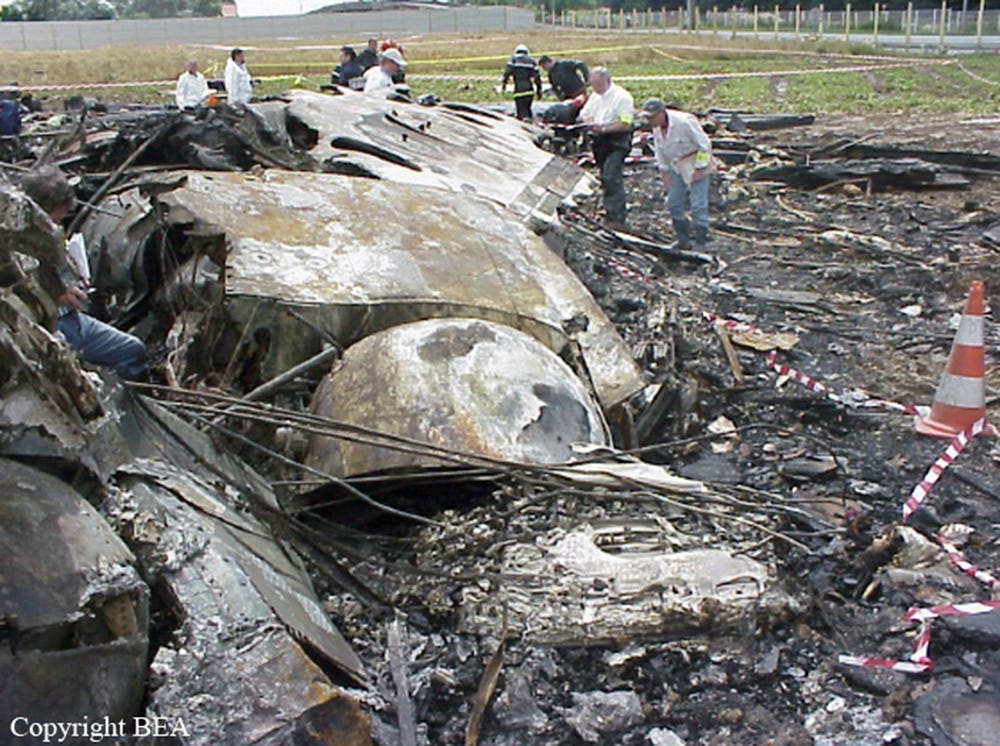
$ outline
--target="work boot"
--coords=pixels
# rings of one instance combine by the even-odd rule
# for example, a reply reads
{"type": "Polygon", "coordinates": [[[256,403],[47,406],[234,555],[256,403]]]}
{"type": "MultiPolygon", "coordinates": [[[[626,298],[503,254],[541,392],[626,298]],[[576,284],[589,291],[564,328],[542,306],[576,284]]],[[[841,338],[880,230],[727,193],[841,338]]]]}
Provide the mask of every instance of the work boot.
{"type": "Polygon", "coordinates": [[[699,251],[705,251],[708,247],[709,239],[708,230],[697,226],[695,228],[695,248],[699,251]]]}
{"type": "Polygon", "coordinates": [[[690,225],[686,218],[684,219],[673,219],[672,224],[677,238],[675,248],[687,250],[691,248],[690,225]]]}
{"type": "Polygon", "coordinates": [[[610,218],[606,218],[603,223],[603,226],[607,229],[613,231],[623,231],[627,229],[627,227],[624,221],[615,220],[610,218]]]}

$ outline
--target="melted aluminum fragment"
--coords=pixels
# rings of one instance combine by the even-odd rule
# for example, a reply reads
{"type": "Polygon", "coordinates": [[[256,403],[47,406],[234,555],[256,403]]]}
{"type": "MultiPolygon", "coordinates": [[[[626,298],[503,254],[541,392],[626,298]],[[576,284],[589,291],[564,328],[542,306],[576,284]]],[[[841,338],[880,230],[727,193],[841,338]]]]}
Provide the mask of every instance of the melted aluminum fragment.
{"type": "Polygon", "coordinates": [[[585,524],[567,533],[555,531],[534,543],[515,543],[504,548],[502,580],[484,593],[480,587],[463,588],[462,627],[480,634],[496,634],[498,621],[506,608],[512,630],[520,629],[524,639],[550,644],[591,645],[649,635],[682,634],[701,628],[727,626],[746,618],[784,615],[792,601],[775,587],[765,564],[718,549],[667,550],[654,536],[633,532],[628,524],[613,524],[597,530],[585,524]]]}

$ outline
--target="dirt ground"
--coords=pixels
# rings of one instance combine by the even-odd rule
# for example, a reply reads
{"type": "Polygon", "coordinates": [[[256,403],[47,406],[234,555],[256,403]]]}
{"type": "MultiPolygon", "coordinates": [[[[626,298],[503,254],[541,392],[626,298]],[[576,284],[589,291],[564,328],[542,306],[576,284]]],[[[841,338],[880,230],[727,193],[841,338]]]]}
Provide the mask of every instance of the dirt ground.
{"type": "MultiPolygon", "coordinates": [[[[776,358],[839,393],[859,389],[891,402],[930,404],[972,280],[986,286],[987,401],[993,414],[1000,377],[995,357],[999,337],[989,309],[1000,282],[998,247],[983,235],[999,225],[996,173],[978,175],[962,190],[807,190],[747,180],[748,166],[723,169],[713,189],[711,265],[680,261],[617,243],[588,220],[567,216],[567,259],[607,311],[643,365],[650,384],[665,388],[665,415],[645,437],[643,456],[710,485],[726,515],[644,500],[585,498],[525,487],[441,489],[430,503],[447,506],[446,527],[409,531],[381,525],[382,536],[340,536],[357,551],[343,562],[366,587],[404,613],[396,618],[409,673],[419,743],[463,744],[476,690],[498,645],[499,618],[489,632],[470,610],[511,579],[504,557],[516,542],[542,542],[582,524],[652,522],[662,543],[734,548],[770,566],[791,602],[779,614],[761,610],[736,625],[706,623],[702,629],[630,635],[627,626],[613,643],[579,636],[556,645],[533,642],[527,625],[509,628],[498,682],[480,730],[482,744],[993,744],[1000,717],[1000,613],[934,619],[930,626],[931,672],[916,675],[840,664],[840,654],[908,660],[918,626],[903,619],[907,608],[993,599],[989,587],[959,572],[932,538],[939,532],[968,539],[962,550],[970,563],[990,573],[1000,565],[1000,450],[994,437],[975,438],[903,528],[900,507],[949,442],[915,435],[910,414],[844,406],[773,372],[763,353],[736,345],[732,362],[706,313],[798,337],[797,344],[776,358]],[[705,435],[722,417],[736,429],[727,439],[705,435]],[[780,533],[766,535],[732,522],[734,514],[780,533]]],[[[885,115],[827,121],[750,136],[755,153],[793,158],[843,141],[1000,155],[998,122],[920,121],[885,115]]],[[[385,649],[391,614],[333,587],[319,576],[333,618],[376,674],[379,694],[367,697],[378,743],[398,743],[397,694],[385,649]]],[[[666,244],[673,240],[657,180],[649,162],[625,167],[632,232],[666,244]]],[[[639,426],[653,394],[652,390],[633,407],[639,426]]],[[[582,204],[580,212],[596,216],[595,204],[582,204]]],[[[549,603],[542,580],[538,604],[549,603]]]]}

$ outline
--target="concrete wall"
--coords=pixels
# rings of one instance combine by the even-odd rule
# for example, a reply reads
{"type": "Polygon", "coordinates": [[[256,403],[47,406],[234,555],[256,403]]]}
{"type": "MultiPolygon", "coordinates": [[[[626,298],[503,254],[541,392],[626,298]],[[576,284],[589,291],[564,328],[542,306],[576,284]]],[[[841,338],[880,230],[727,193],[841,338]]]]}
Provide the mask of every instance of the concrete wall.
{"type": "Polygon", "coordinates": [[[530,29],[534,26],[533,10],[501,6],[484,6],[463,8],[436,8],[344,13],[332,13],[254,18],[200,18],[136,20],[39,22],[0,22],[0,47],[9,50],[63,50],[86,49],[109,45],[134,45],[172,43],[233,45],[256,41],[292,40],[325,37],[362,41],[369,36],[401,36],[413,33],[467,32],[530,29]]]}

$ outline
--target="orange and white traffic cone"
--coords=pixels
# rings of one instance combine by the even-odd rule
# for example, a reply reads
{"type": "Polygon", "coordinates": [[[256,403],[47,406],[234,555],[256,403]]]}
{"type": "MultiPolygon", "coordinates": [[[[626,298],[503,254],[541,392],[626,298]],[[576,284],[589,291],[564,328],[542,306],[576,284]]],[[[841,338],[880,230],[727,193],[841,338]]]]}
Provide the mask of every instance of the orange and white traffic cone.
{"type": "Polygon", "coordinates": [[[915,417],[915,429],[921,434],[938,437],[951,438],[960,433],[973,423],[985,416],[985,383],[984,379],[985,359],[983,326],[984,300],[984,290],[982,281],[973,281],[965,309],[952,346],[947,367],[940,380],[929,415],[915,417]]]}

